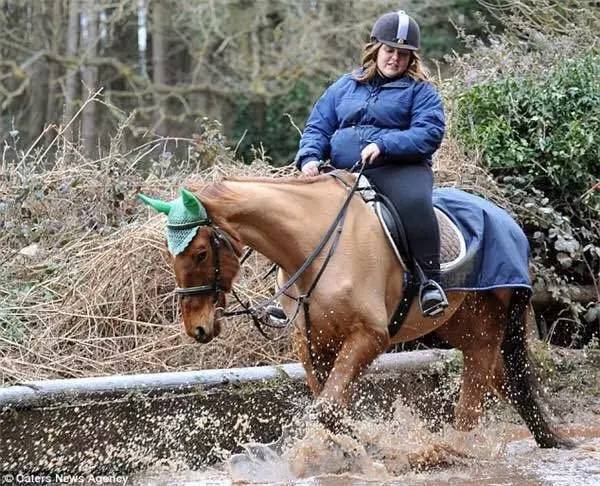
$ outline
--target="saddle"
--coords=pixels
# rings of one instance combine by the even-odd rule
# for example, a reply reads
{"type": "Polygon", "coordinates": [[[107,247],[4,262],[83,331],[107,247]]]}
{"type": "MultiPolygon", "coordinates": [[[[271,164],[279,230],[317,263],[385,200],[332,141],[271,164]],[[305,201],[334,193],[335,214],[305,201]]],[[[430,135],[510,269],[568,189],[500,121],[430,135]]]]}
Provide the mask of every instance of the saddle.
{"type": "MultiPolygon", "coordinates": [[[[385,195],[377,192],[370,183],[368,179],[363,175],[358,182],[358,191],[377,216],[390,245],[401,265],[410,271],[414,271],[413,261],[404,228],[400,217],[392,203],[385,195]]],[[[448,215],[438,208],[434,207],[435,215],[437,219],[441,242],[440,263],[440,268],[442,275],[442,280],[449,280],[447,274],[459,268],[461,264],[465,259],[467,253],[465,240],[461,232],[448,215]]]]}

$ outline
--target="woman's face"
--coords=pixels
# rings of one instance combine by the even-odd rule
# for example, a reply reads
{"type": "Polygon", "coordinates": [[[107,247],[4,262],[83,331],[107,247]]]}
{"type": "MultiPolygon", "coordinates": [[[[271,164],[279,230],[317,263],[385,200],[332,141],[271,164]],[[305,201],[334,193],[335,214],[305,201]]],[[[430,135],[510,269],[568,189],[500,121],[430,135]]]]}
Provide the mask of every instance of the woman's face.
{"type": "Polygon", "coordinates": [[[406,70],[410,61],[411,55],[411,51],[402,49],[394,48],[384,44],[382,44],[378,51],[376,61],[377,67],[380,73],[389,78],[394,78],[403,74],[406,70]]]}

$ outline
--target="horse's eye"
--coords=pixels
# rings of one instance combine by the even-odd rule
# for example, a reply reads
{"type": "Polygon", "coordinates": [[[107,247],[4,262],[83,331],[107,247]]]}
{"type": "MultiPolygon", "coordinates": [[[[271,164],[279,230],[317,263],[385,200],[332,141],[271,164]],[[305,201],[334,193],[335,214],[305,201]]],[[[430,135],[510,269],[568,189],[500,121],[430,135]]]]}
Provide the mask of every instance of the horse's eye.
{"type": "Polygon", "coordinates": [[[208,252],[206,251],[208,250],[201,250],[196,256],[196,261],[199,263],[203,262],[206,260],[208,252]]]}

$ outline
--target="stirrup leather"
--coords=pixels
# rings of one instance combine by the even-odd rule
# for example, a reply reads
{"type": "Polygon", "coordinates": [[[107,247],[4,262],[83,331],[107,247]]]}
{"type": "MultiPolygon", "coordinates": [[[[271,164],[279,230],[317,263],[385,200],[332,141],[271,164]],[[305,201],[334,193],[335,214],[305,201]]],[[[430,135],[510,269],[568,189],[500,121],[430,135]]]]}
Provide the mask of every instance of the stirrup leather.
{"type": "Polygon", "coordinates": [[[421,283],[419,290],[419,306],[422,314],[425,316],[433,317],[443,312],[445,308],[449,305],[446,294],[440,285],[436,281],[432,280],[429,280],[421,283]],[[423,294],[425,290],[432,287],[436,289],[441,293],[442,300],[428,309],[423,309],[423,294]]]}

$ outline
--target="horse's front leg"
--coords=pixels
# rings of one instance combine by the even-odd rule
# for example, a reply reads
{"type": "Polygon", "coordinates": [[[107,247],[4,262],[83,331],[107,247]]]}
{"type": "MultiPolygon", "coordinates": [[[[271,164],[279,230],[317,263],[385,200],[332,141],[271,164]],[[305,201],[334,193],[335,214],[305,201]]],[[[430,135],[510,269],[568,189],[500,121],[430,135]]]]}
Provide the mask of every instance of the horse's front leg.
{"type": "Polygon", "coordinates": [[[366,367],[389,346],[389,338],[386,327],[378,330],[362,324],[359,326],[355,326],[355,330],[344,340],[331,370],[318,399],[321,410],[321,417],[327,423],[332,423],[327,416],[333,413],[337,415],[341,408],[347,406],[351,384],[366,367]]]}
{"type": "MultiPolygon", "coordinates": [[[[313,352],[311,356],[310,347],[305,330],[303,319],[298,318],[297,324],[294,329],[293,340],[295,353],[302,364],[305,371],[307,384],[313,396],[318,397],[322,391],[325,383],[333,366],[336,356],[333,346],[320,346],[317,352],[313,352]]],[[[313,347],[316,343],[311,343],[313,347]]]]}
{"type": "Polygon", "coordinates": [[[301,330],[301,326],[297,326],[294,330],[293,340],[295,353],[302,364],[305,371],[307,384],[313,396],[316,397],[320,394],[323,388],[324,379],[319,379],[320,374],[318,369],[311,358],[307,340],[304,334],[301,330]]]}

